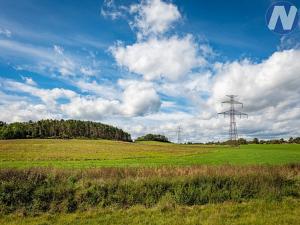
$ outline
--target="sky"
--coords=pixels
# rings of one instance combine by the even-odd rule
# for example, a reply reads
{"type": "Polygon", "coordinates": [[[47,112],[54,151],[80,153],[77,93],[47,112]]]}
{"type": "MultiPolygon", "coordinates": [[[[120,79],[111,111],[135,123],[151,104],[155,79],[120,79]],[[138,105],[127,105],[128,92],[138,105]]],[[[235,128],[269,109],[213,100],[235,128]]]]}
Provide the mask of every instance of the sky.
{"type": "MultiPolygon", "coordinates": [[[[157,133],[165,135],[172,141],[177,140],[177,130],[180,125],[182,142],[201,142],[226,140],[228,136],[229,120],[216,114],[225,110],[229,107],[221,103],[230,94],[238,95],[237,100],[244,102],[243,112],[249,114],[248,118],[237,118],[239,137],[250,139],[257,137],[262,139],[285,138],[292,136],[300,136],[300,25],[290,34],[281,36],[267,29],[265,18],[266,11],[273,1],[261,0],[248,1],[194,0],[184,1],[172,0],[97,0],[82,1],[78,0],[0,0],[0,121],[11,122],[46,119],[74,119],[98,121],[119,127],[132,134],[133,138],[149,133],[157,133]]],[[[299,9],[300,5],[298,1],[290,1],[299,9]]]]}

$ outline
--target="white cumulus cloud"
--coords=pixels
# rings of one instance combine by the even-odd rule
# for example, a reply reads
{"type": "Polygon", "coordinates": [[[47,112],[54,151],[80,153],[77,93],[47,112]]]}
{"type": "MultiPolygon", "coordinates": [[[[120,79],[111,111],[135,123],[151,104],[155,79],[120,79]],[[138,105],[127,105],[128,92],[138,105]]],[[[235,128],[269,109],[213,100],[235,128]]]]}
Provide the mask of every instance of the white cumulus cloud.
{"type": "Polygon", "coordinates": [[[206,61],[205,58],[198,55],[197,46],[191,35],[188,35],[183,38],[181,38],[174,36],[170,38],[158,39],[152,39],[142,42],[138,42],[132,45],[123,46],[119,44],[111,49],[113,55],[119,65],[127,68],[131,72],[143,75],[146,80],[152,80],[161,78],[165,78],[171,80],[176,80],[190,72],[193,68],[205,65],[206,61]]]}
{"type": "Polygon", "coordinates": [[[137,29],[138,38],[142,38],[144,36],[153,35],[157,35],[165,33],[172,25],[173,23],[181,18],[181,15],[176,5],[171,3],[159,0],[143,0],[139,4],[135,4],[130,7],[130,12],[135,15],[134,21],[131,23],[132,27],[137,29]]]}
{"type": "Polygon", "coordinates": [[[125,89],[123,95],[123,103],[124,101],[122,108],[124,114],[126,115],[133,116],[133,115],[140,116],[151,113],[157,112],[159,109],[161,105],[160,97],[159,96],[151,83],[143,82],[134,81],[134,82],[129,83],[127,87],[125,89]]]}
{"type": "Polygon", "coordinates": [[[227,94],[236,94],[240,95],[240,99],[247,105],[247,110],[252,111],[262,110],[268,107],[278,107],[284,102],[290,102],[291,105],[299,102],[300,92],[299,86],[300,84],[299,70],[300,72],[300,64],[298,60],[300,56],[300,50],[294,50],[292,49],[275,53],[265,60],[260,63],[254,63],[248,60],[245,60],[238,62],[227,63],[217,66],[217,71],[212,89],[212,97],[211,102],[217,102],[227,94]]]}

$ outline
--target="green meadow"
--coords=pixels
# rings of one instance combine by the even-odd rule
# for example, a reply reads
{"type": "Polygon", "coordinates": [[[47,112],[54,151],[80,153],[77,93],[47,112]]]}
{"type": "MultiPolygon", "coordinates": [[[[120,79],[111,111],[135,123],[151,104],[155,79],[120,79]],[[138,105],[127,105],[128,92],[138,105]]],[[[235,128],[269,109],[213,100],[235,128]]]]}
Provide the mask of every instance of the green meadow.
{"type": "Polygon", "coordinates": [[[286,144],[242,145],[238,148],[227,146],[193,144],[193,145],[152,142],[138,142],[134,143],[103,140],[94,140],[72,139],[68,140],[52,139],[22,139],[17,140],[0,140],[0,225],[19,225],[26,224],[37,225],[68,224],[72,225],[97,224],[175,224],[207,224],[278,224],[300,224],[300,144],[286,144]]]}
{"type": "Polygon", "coordinates": [[[286,225],[299,224],[300,218],[300,200],[287,199],[281,202],[252,201],[244,203],[235,203],[211,204],[203,206],[195,206],[191,207],[177,206],[174,208],[168,208],[160,206],[153,208],[146,208],[141,206],[137,206],[127,209],[101,209],[68,214],[66,213],[56,215],[50,214],[45,214],[37,216],[26,216],[18,215],[0,216],[0,224],[11,225],[50,225],[54,224],[61,225],[115,225],[134,224],[141,225],[145,224],[158,225],[220,225],[268,225],[279,224],[286,225]]]}
{"type": "Polygon", "coordinates": [[[168,166],[213,165],[221,165],[225,164],[236,165],[251,165],[264,164],[277,165],[300,162],[300,145],[294,144],[270,145],[272,144],[258,145],[242,145],[238,148],[224,146],[192,145],[150,142],[131,143],[101,140],[79,140],[34,139],[30,140],[0,140],[0,168],[19,168],[42,167],[69,168],[77,168],[116,167],[147,167],[168,166]]]}

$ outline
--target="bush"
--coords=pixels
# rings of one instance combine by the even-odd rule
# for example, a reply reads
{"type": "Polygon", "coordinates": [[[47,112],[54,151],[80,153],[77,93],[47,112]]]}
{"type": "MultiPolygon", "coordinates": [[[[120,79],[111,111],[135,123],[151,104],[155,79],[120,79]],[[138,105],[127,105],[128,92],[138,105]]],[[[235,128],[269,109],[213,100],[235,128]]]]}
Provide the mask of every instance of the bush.
{"type": "Polygon", "coordinates": [[[148,134],[144,136],[142,136],[137,138],[136,141],[154,141],[165,142],[169,142],[168,138],[163,135],[157,134],[148,134]]]}

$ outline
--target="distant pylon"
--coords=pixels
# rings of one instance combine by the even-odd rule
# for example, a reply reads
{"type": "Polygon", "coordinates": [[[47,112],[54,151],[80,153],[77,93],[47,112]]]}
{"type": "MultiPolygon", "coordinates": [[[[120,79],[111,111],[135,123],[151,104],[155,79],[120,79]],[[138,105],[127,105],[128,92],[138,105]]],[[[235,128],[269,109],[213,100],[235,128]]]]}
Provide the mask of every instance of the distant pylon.
{"type": "Polygon", "coordinates": [[[182,129],[180,125],[179,125],[177,129],[177,142],[178,144],[181,143],[181,133],[182,129]]]}
{"type": "Polygon", "coordinates": [[[235,105],[241,105],[243,109],[243,103],[236,101],[235,98],[238,95],[227,95],[230,99],[226,101],[222,102],[222,103],[226,104],[230,104],[230,110],[223,112],[217,114],[222,115],[224,115],[225,118],[227,114],[228,116],[229,114],[230,120],[229,132],[229,136],[230,144],[233,145],[238,145],[237,139],[238,141],[238,135],[236,123],[235,116],[240,116],[240,118],[243,116],[247,116],[248,118],[248,114],[240,112],[236,110],[235,109],[235,105]]]}

